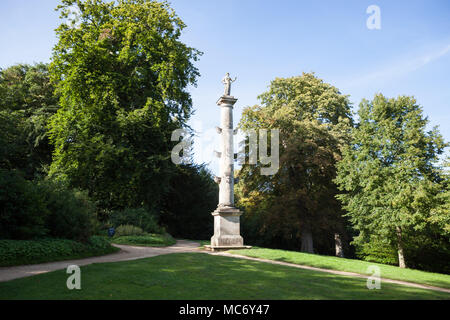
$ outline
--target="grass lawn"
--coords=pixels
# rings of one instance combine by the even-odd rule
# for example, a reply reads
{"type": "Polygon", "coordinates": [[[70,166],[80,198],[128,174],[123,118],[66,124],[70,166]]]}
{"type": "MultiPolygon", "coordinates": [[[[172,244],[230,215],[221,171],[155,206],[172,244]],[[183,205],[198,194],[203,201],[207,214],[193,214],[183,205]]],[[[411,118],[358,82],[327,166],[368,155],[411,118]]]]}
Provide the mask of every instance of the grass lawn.
{"type": "Polygon", "coordinates": [[[134,236],[123,236],[115,237],[111,239],[111,243],[126,245],[138,246],[161,247],[175,245],[176,241],[173,237],[168,234],[146,234],[148,235],[134,236]]]}
{"type": "Polygon", "coordinates": [[[336,270],[352,272],[363,274],[371,274],[367,272],[368,266],[375,265],[381,268],[381,277],[412,282],[416,283],[436,286],[444,288],[450,288],[450,275],[422,271],[411,269],[404,269],[394,266],[369,262],[353,259],[349,259],[291,251],[273,249],[255,248],[244,250],[229,251],[230,253],[252,257],[287,262],[296,264],[336,270]]]}
{"type": "Polygon", "coordinates": [[[210,255],[202,253],[178,253],[131,261],[97,264],[81,267],[81,290],[67,290],[66,281],[69,275],[63,270],[0,283],[0,299],[224,299],[228,300],[235,299],[450,299],[450,294],[392,284],[383,283],[380,290],[367,290],[365,279],[346,277],[331,274],[227,257],[210,255]]]}

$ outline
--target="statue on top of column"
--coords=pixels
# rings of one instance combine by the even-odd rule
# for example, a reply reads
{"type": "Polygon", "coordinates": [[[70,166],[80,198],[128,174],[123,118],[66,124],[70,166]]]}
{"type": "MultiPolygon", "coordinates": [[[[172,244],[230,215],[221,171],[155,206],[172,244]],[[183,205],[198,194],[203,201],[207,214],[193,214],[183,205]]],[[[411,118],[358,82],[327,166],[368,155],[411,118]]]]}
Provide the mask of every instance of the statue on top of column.
{"type": "Polygon", "coordinates": [[[237,77],[236,76],[234,80],[230,78],[229,73],[226,73],[225,77],[222,80],[222,82],[225,86],[224,95],[230,96],[231,90],[231,84],[232,82],[236,81],[237,77]]]}

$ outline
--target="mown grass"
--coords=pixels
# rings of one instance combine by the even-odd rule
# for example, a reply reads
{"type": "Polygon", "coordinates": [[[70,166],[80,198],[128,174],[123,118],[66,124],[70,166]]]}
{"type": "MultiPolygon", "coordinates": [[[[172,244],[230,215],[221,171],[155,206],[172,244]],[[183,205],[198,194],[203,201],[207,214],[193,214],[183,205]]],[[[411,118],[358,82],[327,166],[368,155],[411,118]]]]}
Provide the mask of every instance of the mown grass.
{"type": "Polygon", "coordinates": [[[252,257],[287,262],[302,265],[335,270],[353,272],[366,275],[372,273],[368,271],[368,267],[374,265],[380,268],[382,278],[386,278],[400,280],[446,288],[450,288],[450,275],[429,272],[411,269],[404,269],[394,266],[369,262],[353,259],[348,259],[329,256],[325,256],[292,251],[274,249],[256,248],[245,250],[241,250],[229,251],[230,253],[252,257]]]}
{"type": "Polygon", "coordinates": [[[111,239],[111,243],[126,245],[140,246],[159,247],[170,246],[175,244],[176,240],[170,235],[166,233],[167,234],[148,234],[144,235],[124,236],[115,237],[111,239]]]}
{"type": "Polygon", "coordinates": [[[201,299],[224,300],[241,299],[450,299],[450,294],[393,284],[383,283],[380,290],[367,290],[365,279],[341,276],[320,272],[221,256],[215,256],[202,253],[177,253],[130,261],[96,264],[81,267],[81,290],[69,290],[66,286],[68,274],[63,270],[0,283],[0,299],[201,299]]]}

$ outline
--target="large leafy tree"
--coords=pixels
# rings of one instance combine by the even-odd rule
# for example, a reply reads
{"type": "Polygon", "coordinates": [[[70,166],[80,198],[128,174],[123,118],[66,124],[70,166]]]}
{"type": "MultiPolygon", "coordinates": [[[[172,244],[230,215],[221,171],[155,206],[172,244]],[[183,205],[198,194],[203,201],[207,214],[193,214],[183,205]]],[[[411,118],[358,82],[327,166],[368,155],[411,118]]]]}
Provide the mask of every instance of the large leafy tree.
{"type": "Polygon", "coordinates": [[[57,88],[61,95],[61,108],[51,121],[51,139],[55,146],[51,174],[69,180],[71,185],[87,190],[101,207],[109,209],[144,206],[151,208],[159,206],[163,195],[168,189],[170,176],[174,169],[170,159],[170,151],[173,145],[170,139],[172,130],[185,126],[192,111],[192,102],[186,86],[194,85],[199,74],[193,63],[201,53],[187,46],[179,40],[184,24],[167,4],[148,0],[122,0],[106,3],[99,0],[64,0],[58,8],[65,21],[56,29],[58,42],[54,49],[51,70],[52,79],[58,83],[57,88]]]}
{"type": "Polygon", "coordinates": [[[333,180],[335,176],[335,164],[340,158],[340,150],[347,138],[352,122],[348,97],[339,93],[338,89],[324,82],[313,74],[305,73],[301,76],[284,79],[279,77],[272,82],[268,91],[259,96],[261,106],[248,107],[244,111],[240,126],[244,131],[266,129],[280,129],[280,168],[276,174],[270,176],[260,175],[261,165],[245,164],[239,172],[240,182],[236,187],[239,204],[245,208],[244,229],[252,233],[245,225],[251,226],[257,233],[254,238],[261,238],[264,245],[275,245],[310,252],[318,251],[331,254],[335,233],[345,234],[340,205],[335,198],[337,190],[333,180]]]}
{"type": "Polygon", "coordinates": [[[33,179],[36,175],[44,173],[51,162],[51,156],[53,149],[49,142],[47,125],[49,119],[57,110],[58,97],[54,92],[54,87],[50,82],[47,64],[39,63],[34,65],[18,64],[0,71],[0,167],[9,170],[17,169],[29,179],[33,179]]]}
{"type": "Polygon", "coordinates": [[[422,109],[412,97],[401,96],[396,99],[388,99],[379,93],[372,101],[363,100],[358,108],[359,123],[353,132],[351,143],[344,149],[343,158],[339,163],[336,181],[343,192],[339,197],[348,212],[348,217],[360,234],[354,240],[356,244],[367,243],[376,239],[383,239],[397,248],[399,267],[406,267],[405,250],[405,238],[429,229],[430,214],[439,202],[437,197],[441,189],[441,176],[436,164],[445,144],[436,127],[430,131],[426,130],[427,120],[422,114],[422,109]]]}

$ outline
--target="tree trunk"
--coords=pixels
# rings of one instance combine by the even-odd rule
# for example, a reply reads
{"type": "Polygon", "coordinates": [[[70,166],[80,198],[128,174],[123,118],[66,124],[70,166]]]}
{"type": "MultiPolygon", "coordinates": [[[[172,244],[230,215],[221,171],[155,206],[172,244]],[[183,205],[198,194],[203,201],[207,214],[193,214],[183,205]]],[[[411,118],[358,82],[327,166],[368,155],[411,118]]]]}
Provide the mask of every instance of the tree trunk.
{"type": "Polygon", "coordinates": [[[335,247],[336,253],[334,254],[338,257],[339,257],[343,258],[344,256],[343,248],[341,239],[339,234],[337,233],[335,233],[335,247]]]}
{"type": "Polygon", "coordinates": [[[313,239],[311,230],[309,228],[305,228],[302,232],[301,237],[301,251],[304,252],[310,253],[314,253],[313,244],[313,239]]]}
{"type": "Polygon", "coordinates": [[[399,267],[402,268],[407,268],[404,256],[404,253],[402,239],[402,231],[400,227],[397,227],[397,239],[398,253],[399,267]]]}

